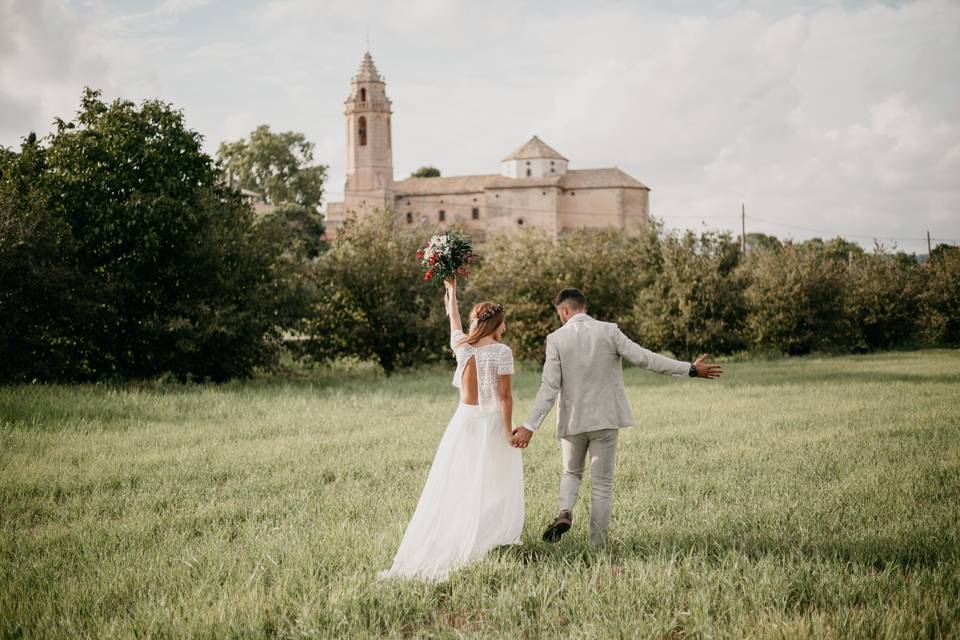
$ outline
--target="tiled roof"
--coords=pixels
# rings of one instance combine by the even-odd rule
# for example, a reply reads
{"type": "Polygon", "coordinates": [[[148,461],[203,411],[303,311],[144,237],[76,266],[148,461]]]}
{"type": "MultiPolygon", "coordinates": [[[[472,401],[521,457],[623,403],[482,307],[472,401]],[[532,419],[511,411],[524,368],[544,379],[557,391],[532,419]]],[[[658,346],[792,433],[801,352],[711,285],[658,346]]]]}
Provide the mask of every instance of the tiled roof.
{"type": "Polygon", "coordinates": [[[477,193],[487,189],[529,188],[540,187],[558,187],[562,189],[613,188],[633,188],[650,189],[618,168],[594,169],[570,170],[563,175],[538,178],[519,178],[515,179],[495,174],[424,178],[411,178],[395,182],[395,187],[398,197],[408,196],[469,193],[477,193]]]}
{"type": "Polygon", "coordinates": [[[635,179],[618,168],[602,168],[598,169],[569,170],[562,176],[561,185],[564,189],[616,187],[627,188],[640,188],[650,190],[647,186],[635,179]]]}
{"type": "Polygon", "coordinates": [[[565,157],[534,135],[529,141],[502,160],[503,162],[520,159],[539,159],[543,158],[568,160],[565,157]]]}
{"type": "Polygon", "coordinates": [[[490,182],[501,176],[494,175],[474,175],[447,177],[411,178],[395,182],[395,188],[398,195],[439,194],[467,193],[482,192],[490,182]]]}

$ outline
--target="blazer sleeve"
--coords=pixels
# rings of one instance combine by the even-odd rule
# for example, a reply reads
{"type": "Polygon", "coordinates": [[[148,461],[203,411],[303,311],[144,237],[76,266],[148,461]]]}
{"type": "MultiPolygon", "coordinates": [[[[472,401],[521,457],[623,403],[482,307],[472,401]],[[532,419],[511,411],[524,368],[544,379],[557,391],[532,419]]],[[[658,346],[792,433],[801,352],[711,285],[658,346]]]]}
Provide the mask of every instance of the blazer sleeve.
{"type": "Polygon", "coordinates": [[[562,378],[559,351],[549,335],[546,341],[546,357],[542,373],[541,384],[532,408],[526,421],[523,426],[533,432],[540,427],[552,408],[560,391],[562,378]]]}
{"type": "Polygon", "coordinates": [[[613,324],[613,340],[616,351],[622,357],[637,366],[661,374],[671,375],[675,377],[689,377],[690,363],[671,359],[653,352],[640,346],[628,338],[617,326],[613,324]]]}

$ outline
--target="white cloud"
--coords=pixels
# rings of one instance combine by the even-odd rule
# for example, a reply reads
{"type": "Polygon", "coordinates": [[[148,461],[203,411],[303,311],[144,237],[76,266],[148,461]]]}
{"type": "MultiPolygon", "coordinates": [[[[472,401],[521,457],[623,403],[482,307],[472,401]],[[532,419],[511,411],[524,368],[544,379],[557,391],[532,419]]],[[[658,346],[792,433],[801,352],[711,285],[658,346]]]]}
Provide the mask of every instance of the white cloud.
{"type": "Polygon", "coordinates": [[[60,3],[39,0],[35,2],[12,0],[0,0],[0,144],[14,146],[32,130],[45,133],[56,116],[70,116],[76,109],[79,95],[87,78],[97,78],[106,67],[106,62],[89,49],[83,17],[73,9],[60,3]]]}
{"type": "Polygon", "coordinates": [[[751,229],[804,238],[817,228],[851,235],[918,238],[900,246],[918,250],[927,227],[938,237],[960,239],[960,86],[954,81],[960,56],[960,6],[950,0],[926,0],[895,5],[867,0],[846,4],[793,2],[673,3],[667,11],[661,3],[476,3],[423,0],[401,3],[289,0],[251,4],[186,0],[147,3],[135,12],[125,3],[0,0],[0,144],[12,145],[31,128],[45,129],[54,116],[71,115],[83,84],[104,87],[109,97],[162,97],[185,109],[189,124],[206,135],[209,150],[265,121],[276,129],[303,130],[317,145],[317,160],[331,164],[330,191],[341,192],[344,167],[343,101],[367,36],[394,103],[395,167],[399,178],[423,163],[437,164],[446,174],[496,172],[499,159],[535,132],[569,157],[573,167],[617,165],[651,186],[653,211],[674,226],[737,226],[741,201],[752,218],[775,221],[781,226],[751,220],[751,229]]]}

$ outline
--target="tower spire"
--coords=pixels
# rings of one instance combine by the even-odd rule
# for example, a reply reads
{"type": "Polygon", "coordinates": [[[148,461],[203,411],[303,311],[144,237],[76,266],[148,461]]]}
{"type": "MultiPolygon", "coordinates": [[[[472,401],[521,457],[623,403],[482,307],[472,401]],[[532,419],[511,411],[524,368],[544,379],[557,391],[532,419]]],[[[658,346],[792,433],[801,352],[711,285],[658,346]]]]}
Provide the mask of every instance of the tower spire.
{"type": "Polygon", "coordinates": [[[347,125],[347,172],[345,188],[345,211],[368,211],[376,209],[391,209],[394,205],[391,121],[391,100],[386,96],[384,79],[378,71],[370,53],[366,50],[355,75],[352,79],[350,94],[345,102],[345,114],[347,125]]]}
{"type": "Polygon", "coordinates": [[[368,50],[366,51],[354,78],[354,82],[378,82],[383,83],[384,79],[380,75],[368,50]]]}

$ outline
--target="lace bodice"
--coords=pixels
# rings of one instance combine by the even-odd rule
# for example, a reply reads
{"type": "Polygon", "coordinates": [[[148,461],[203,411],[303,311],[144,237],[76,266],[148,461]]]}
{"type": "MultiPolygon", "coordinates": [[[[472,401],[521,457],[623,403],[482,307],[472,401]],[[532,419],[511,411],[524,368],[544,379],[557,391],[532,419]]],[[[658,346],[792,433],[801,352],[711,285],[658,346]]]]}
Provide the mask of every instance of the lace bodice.
{"type": "Polygon", "coordinates": [[[476,347],[466,344],[459,344],[465,337],[464,331],[452,331],[451,338],[451,346],[457,359],[457,367],[453,380],[453,386],[460,388],[465,366],[472,356],[476,361],[479,404],[484,407],[496,407],[499,403],[497,388],[499,375],[512,375],[514,371],[514,361],[512,351],[509,347],[501,343],[497,343],[476,347]]]}

